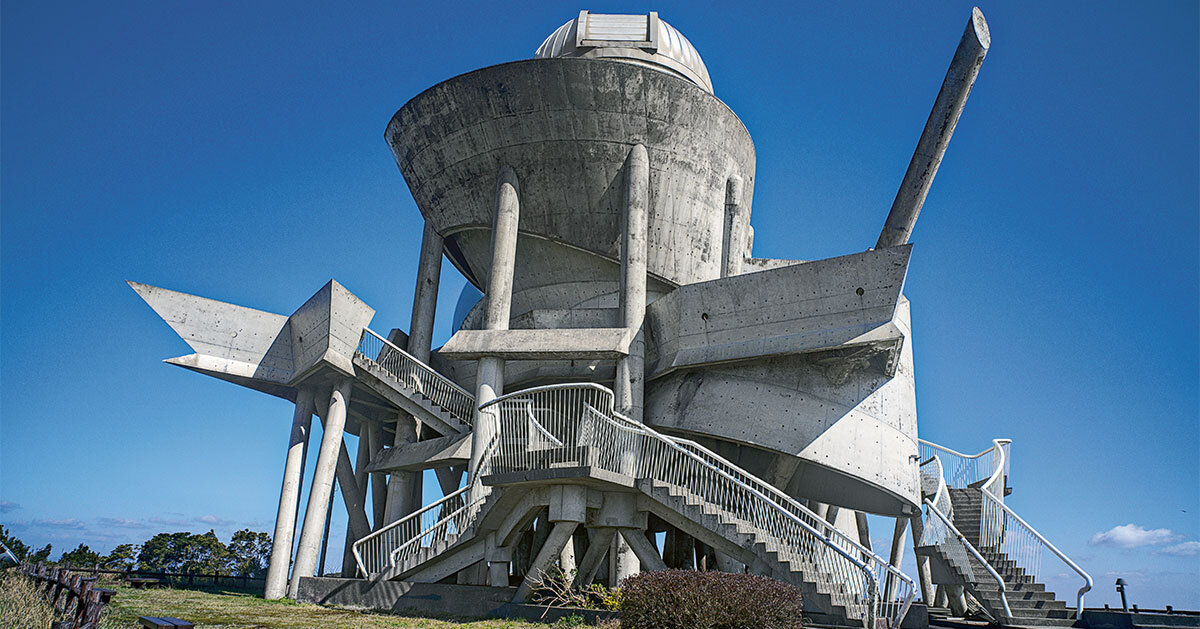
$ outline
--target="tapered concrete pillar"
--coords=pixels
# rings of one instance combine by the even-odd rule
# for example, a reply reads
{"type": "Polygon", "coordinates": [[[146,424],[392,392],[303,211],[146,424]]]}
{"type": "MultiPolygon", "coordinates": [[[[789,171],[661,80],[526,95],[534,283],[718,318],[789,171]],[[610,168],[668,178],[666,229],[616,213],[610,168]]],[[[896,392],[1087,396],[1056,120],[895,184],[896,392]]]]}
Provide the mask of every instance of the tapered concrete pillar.
{"type": "Polygon", "coordinates": [[[622,326],[633,331],[635,335],[627,356],[618,360],[614,385],[615,402],[618,411],[636,421],[642,421],[644,378],[644,335],[642,329],[646,310],[647,288],[647,227],[649,176],[648,155],[645,146],[638,144],[631,149],[626,164],[626,190],[621,264],[622,268],[620,302],[622,326]]]}
{"type": "Polygon", "coordinates": [[[336,385],[329,399],[321,445],[319,451],[294,568],[288,591],[291,598],[296,598],[300,577],[313,576],[317,563],[326,516],[340,452],[352,385],[352,380],[346,379],[336,385]]]}
{"type": "MultiPolygon", "coordinates": [[[[370,524],[366,514],[366,502],[368,495],[368,474],[365,469],[369,464],[370,452],[366,421],[360,428],[355,461],[352,470],[356,493],[352,496],[343,492],[351,523],[357,521],[358,527],[348,526],[343,549],[342,577],[353,578],[357,573],[357,564],[353,555],[353,543],[371,532],[370,524]]],[[[343,455],[339,455],[339,468],[341,467],[343,455]]],[[[348,452],[345,457],[348,464],[348,452]]]]}
{"type": "Polygon", "coordinates": [[[916,554],[916,548],[920,545],[923,534],[923,523],[919,513],[910,518],[910,523],[912,530],[912,539],[922,600],[929,604],[933,597],[933,588],[930,557],[916,554]]]}
{"type": "Polygon", "coordinates": [[[727,180],[725,205],[726,211],[726,226],[723,246],[722,277],[727,277],[741,274],[746,254],[749,222],[748,213],[748,205],[742,202],[743,180],[739,175],[733,175],[727,180]]]}
{"type": "Polygon", "coordinates": [[[570,542],[578,523],[569,521],[555,522],[545,542],[536,556],[530,568],[514,596],[513,603],[523,603],[532,591],[534,586],[543,576],[560,553],[563,546],[570,542]]]}
{"type": "Polygon", "coordinates": [[[872,550],[867,513],[860,511],[855,511],[855,520],[858,533],[859,543],[868,550],[872,550]]]}
{"type": "Polygon", "coordinates": [[[986,21],[978,8],[974,8],[936,100],[875,247],[879,249],[907,243],[983,61],[990,46],[990,34],[986,21]]]}
{"type": "MultiPolygon", "coordinates": [[[[492,238],[492,258],[486,293],[484,330],[505,330],[509,328],[520,209],[519,186],[515,172],[509,166],[502,166],[499,172],[492,238]]],[[[477,404],[482,405],[503,394],[503,358],[485,357],[478,361],[476,397],[477,404]]],[[[484,450],[495,435],[497,428],[492,418],[476,411],[469,468],[470,483],[477,478],[484,450]]]]}
{"type": "MultiPolygon", "coordinates": [[[[413,504],[415,479],[420,473],[400,470],[393,470],[389,478],[385,512],[385,522],[392,523],[420,507],[413,504]]],[[[402,412],[397,415],[393,447],[400,447],[417,441],[416,422],[412,417],[402,412]]]]}
{"type": "Polygon", "coordinates": [[[609,554],[613,539],[616,534],[616,529],[609,528],[592,529],[587,549],[578,563],[578,571],[573,586],[577,588],[585,587],[591,583],[600,567],[609,554]]]}
{"type": "MultiPolygon", "coordinates": [[[[444,241],[431,224],[426,221],[421,245],[408,339],[405,350],[420,361],[429,364],[444,245],[444,241]]],[[[423,489],[423,475],[419,473],[401,472],[390,475],[385,519],[390,523],[420,508],[423,489]]],[[[418,440],[420,436],[415,419],[403,413],[398,420],[394,446],[398,446],[418,440]]]]}
{"type": "MultiPolygon", "coordinates": [[[[385,524],[387,488],[387,474],[383,472],[372,472],[370,476],[373,530],[377,530],[385,524]]],[[[366,436],[371,458],[377,456],[384,448],[384,435],[381,423],[377,421],[368,422],[366,436]]]]}
{"type": "Polygon", "coordinates": [[[900,570],[903,556],[903,549],[905,537],[909,520],[907,517],[896,517],[894,532],[889,558],[889,563],[898,570],[900,570]]]}
{"type": "Polygon", "coordinates": [[[311,430],[314,390],[309,386],[298,390],[285,463],[285,467],[264,593],[264,597],[269,600],[282,598],[286,593],[296,522],[297,507],[301,488],[304,459],[311,430]]]}

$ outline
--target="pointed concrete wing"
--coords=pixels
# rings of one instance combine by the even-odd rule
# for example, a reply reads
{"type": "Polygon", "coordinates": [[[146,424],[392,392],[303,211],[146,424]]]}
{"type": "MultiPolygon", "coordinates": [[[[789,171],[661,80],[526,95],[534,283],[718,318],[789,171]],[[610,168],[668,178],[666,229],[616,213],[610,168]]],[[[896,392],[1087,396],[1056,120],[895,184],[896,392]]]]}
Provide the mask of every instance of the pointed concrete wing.
{"type": "Polygon", "coordinates": [[[168,359],[167,362],[277,395],[281,392],[278,386],[256,386],[247,381],[276,385],[289,383],[293,372],[290,326],[285,316],[130,281],[130,285],[157,314],[194,350],[195,354],[168,359]]]}
{"type": "Polygon", "coordinates": [[[324,366],[330,366],[349,376],[354,376],[353,358],[364,330],[372,319],[375,311],[335,280],[331,280],[291,316],[291,337],[295,360],[292,381],[298,382],[324,366]]]}
{"type": "Polygon", "coordinates": [[[893,321],[908,267],[911,244],[823,260],[801,263],[704,282],[685,285],[651,304],[647,312],[647,377],[657,377],[683,367],[737,361],[788,354],[807,353],[852,346],[874,344],[897,349],[904,335],[893,321]]]}

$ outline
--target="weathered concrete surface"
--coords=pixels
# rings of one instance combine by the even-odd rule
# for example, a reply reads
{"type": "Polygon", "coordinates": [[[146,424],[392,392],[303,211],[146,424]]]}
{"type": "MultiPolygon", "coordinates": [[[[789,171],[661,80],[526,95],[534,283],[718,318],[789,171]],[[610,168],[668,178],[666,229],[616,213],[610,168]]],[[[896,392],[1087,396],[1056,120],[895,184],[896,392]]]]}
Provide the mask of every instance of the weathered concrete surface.
{"type": "Polygon", "coordinates": [[[747,130],[729,108],[697,85],[650,68],[609,60],[560,58],[527,60],[493,66],[455,77],[421,93],[398,111],[384,134],[422,214],[446,237],[449,256],[478,286],[487,272],[485,254],[469,267],[457,253],[475,245],[454,242],[457,231],[491,224],[496,164],[512,164],[523,184],[521,231],[541,235],[614,260],[619,256],[621,214],[624,201],[623,168],[630,146],[645,144],[650,162],[648,272],[676,284],[720,277],[724,219],[725,184],[729,176],[737,173],[745,183],[744,204],[749,208],[754,178],[754,149],[747,130]]]}
{"type": "Polygon", "coordinates": [[[680,368],[765,357],[812,352],[859,345],[899,342],[903,336],[893,320],[906,275],[912,246],[905,246],[838,257],[683,286],[651,305],[647,317],[649,378],[657,378],[680,368]]]}
{"type": "Polygon", "coordinates": [[[647,390],[646,422],[654,427],[693,436],[743,468],[782,487],[793,496],[809,498],[851,509],[895,516],[911,514],[919,503],[919,482],[915,457],[917,453],[917,427],[911,339],[907,301],[899,302],[892,322],[903,335],[894,377],[883,369],[892,352],[869,346],[681,369],[651,382],[647,390]],[[788,478],[777,481],[770,477],[775,454],[799,458],[799,464],[788,478]]]}
{"type": "Polygon", "coordinates": [[[512,360],[615,359],[628,355],[631,338],[628,328],[573,328],[568,330],[548,329],[501,330],[460,330],[445,344],[438,351],[443,357],[455,360],[468,360],[491,356],[512,360]]]}
{"type": "Polygon", "coordinates": [[[471,434],[463,434],[430,439],[422,441],[395,446],[377,455],[366,468],[369,472],[389,472],[404,471],[413,472],[431,468],[465,464],[469,460],[471,439],[471,434]]]}
{"type": "Polygon", "coordinates": [[[364,328],[368,326],[375,313],[372,309],[337,282],[332,279],[290,317],[294,364],[292,379],[296,383],[324,365],[332,367],[348,376],[354,376],[353,358],[364,328]]]}
{"type": "Polygon", "coordinates": [[[875,247],[879,249],[904,244],[908,241],[980,68],[990,46],[990,34],[985,18],[977,6],[972,13],[902,182],[875,247]]]}
{"type": "Polygon", "coordinates": [[[497,588],[482,586],[394,581],[373,582],[361,579],[301,577],[297,601],[337,606],[360,610],[431,613],[483,617],[496,612],[511,601],[517,588],[511,587],[497,588]]]}

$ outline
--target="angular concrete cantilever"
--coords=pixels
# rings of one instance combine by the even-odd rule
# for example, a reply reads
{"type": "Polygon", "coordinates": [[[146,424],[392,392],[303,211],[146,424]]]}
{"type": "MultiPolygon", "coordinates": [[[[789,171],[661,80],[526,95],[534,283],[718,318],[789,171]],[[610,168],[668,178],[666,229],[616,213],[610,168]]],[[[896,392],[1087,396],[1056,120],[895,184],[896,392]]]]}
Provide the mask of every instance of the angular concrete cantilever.
{"type": "Polygon", "coordinates": [[[194,350],[193,354],[167,359],[166,362],[290,400],[295,400],[295,385],[325,365],[347,376],[354,376],[353,356],[363,330],[373,317],[374,311],[337,282],[332,279],[290,317],[130,281],[130,285],[157,314],[194,350]]]}

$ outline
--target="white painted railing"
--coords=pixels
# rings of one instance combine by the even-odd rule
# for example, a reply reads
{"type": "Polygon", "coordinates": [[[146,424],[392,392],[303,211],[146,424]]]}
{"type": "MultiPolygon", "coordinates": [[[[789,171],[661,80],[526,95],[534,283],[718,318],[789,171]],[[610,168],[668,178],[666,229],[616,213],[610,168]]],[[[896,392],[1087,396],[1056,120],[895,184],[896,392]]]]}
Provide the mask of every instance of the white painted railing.
{"type": "MultiPolygon", "coordinates": [[[[479,482],[478,475],[464,487],[360,539],[351,548],[361,574],[373,577],[405,562],[427,549],[446,543],[459,536],[473,525],[488,494],[485,487],[479,482]]],[[[485,450],[485,457],[495,451],[494,439],[485,450]]]]}
{"type": "Polygon", "coordinates": [[[365,328],[356,351],[381,367],[398,380],[405,387],[419,394],[447,412],[465,425],[471,426],[474,418],[475,397],[470,393],[430,367],[371,330],[365,328]]]}
{"type": "Polygon", "coordinates": [[[530,471],[559,467],[589,467],[645,481],[657,481],[679,487],[699,499],[724,511],[729,520],[746,522],[770,540],[782,559],[811,567],[810,579],[828,578],[833,585],[831,599],[873,629],[878,618],[889,629],[897,629],[916,593],[912,580],[789,497],[713,453],[693,443],[667,437],[614,411],[612,391],[597,384],[573,384],[538,387],[502,396],[480,407],[480,421],[496,422],[496,452],[481,467],[483,475],[530,471]]]}
{"type": "Polygon", "coordinates": [[[952,506],[945,481],[940,458],[935,455],[921,464],[920,469],[923,496],[933,494],[933,498],[923,498],[923,527],[919,546],[935,546],[966,582],[975,583],[977,578],[968,558],[968,553],[978,560],[998,586],[1002,605],[1006,616],[1012,617],[1006,593],[1006,584],[999,574],[970,542],[954,527],[952,506]]]}
{"type": "Polygon", "coordinates": [[[973,455],[964,454],[919,438],[919,454],[921,461],[926,461],[935,456],[941,459],[943,476],[948,487],[958,489],[966,488],[984,481],[982,487],[994,490],[998,495],[1003,495],[1009,472],[1011,439],[994,439],[992,447],[973,455]]]}
{"type": "Polygon", "coordinates": [[[981,548],[1002,552],[1036,582],[1046,583],[1042,567],[1042,558],[1048,555],[1059,560],[1083,579],[1085,583],[1077,591],[1077,618],[1081,618],[1084,596],[1093,586],[1093,578],[1021,518],[990,491],[985,489],[982,493],[981,508],[981,548]]]}

